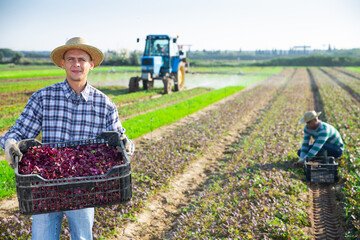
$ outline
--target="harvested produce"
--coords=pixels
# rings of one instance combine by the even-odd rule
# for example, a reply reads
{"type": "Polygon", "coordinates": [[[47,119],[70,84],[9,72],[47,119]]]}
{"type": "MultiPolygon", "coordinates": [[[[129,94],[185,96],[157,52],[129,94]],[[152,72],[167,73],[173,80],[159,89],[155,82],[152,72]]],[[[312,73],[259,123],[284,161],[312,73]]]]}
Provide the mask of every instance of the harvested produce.
{"type": "Polygon", "coordinates": [[[105,144],[91,144],[93,145],[79,146],[72,148],[53,148],[47,145],[45,146],[37,146],[31,147],[25,152],[23,157],[19,164],[18,168],[19,174],[38,174],[46,179],[53,179],[88,176],[103,175],[113,167],[119,165],[121,165],[125,163],[121,153],[117,151],[116,147],[112,146],[108,146],[105,144]]]}

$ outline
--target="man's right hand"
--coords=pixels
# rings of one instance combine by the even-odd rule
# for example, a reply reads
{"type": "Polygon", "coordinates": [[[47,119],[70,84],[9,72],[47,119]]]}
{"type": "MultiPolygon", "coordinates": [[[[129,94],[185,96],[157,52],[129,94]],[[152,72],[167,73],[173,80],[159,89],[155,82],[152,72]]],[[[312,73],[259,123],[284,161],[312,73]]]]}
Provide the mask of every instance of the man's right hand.
{"type": "Polygon", "coordinates": [[[17,142],[13,139],[8,139],[5,143],[5,157],[9,164],[11,168],[15,169],[15,155],[19,156],[19,162],[22,157],[22,154],[18,146],[17,142]]]}

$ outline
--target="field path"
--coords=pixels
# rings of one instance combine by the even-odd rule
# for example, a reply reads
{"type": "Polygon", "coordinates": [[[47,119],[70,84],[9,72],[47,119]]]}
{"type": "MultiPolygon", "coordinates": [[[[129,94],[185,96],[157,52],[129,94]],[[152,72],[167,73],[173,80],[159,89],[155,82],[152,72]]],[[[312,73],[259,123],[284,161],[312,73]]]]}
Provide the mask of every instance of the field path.
{"type": "Polygon", "coordinates": [[[341,227],[337,213],[336,197],[335,193],[334,184],[311,184],[310,187],[311,194],[313,199],[312,204],[312,210],[313,208],[312,217],[312,223],[314,230],[314,238],[320,240],[325,239],[329,240],[333,239],[335,240],[339,239],[343,239],[344,234],[341,227]]]}

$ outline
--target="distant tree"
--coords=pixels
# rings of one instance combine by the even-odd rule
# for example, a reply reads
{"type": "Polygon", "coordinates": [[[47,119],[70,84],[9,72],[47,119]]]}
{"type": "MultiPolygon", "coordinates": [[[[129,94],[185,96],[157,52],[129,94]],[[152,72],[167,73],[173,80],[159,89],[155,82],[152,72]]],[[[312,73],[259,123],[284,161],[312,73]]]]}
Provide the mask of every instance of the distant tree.
{"type": "Polygon", "coordinates": [[[6,49],[2,48],[1,50],[0,48],[0,52],[4,53],[3,54],[3,57],[6,58],[11,58],[15,56],[16,52],[10,49],[6,49]]]}
{"type": "Polygon", "coordinates": [[[4,56],[2,52],[0,52],[0,62],[2,63],[3,62],[3,58],[4,56]]]}
{"type": "Polygon", "coordinates": [[[12,63],[16,64],[20,63],[20,61],[23,56],[21,53],[16,52],[15,55],[11,60],[12,63]]]}
{"type": "Polygon", "coordinates": [[[332,50],[330,43],[328,47],[328,52],[331,52],[332,50]]]}
{"type": "Polygon", "coordinates": [[[137,52],[135,51],[134,51],[130,53],[129,62],[131,65],[135,65],[136,66],[140,65],[140,58],[137,52]]]}

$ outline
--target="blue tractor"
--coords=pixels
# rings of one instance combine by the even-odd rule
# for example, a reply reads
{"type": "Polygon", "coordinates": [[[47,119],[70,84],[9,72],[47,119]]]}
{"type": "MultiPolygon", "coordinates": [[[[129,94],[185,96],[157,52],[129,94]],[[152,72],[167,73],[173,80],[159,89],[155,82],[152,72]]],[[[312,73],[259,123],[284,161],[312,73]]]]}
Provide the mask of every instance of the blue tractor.
{"type": "MultiPolygon", "coordinates": [[[[174,91],[181,91],[184,87],[184,83],[186,60],[185,54],[182,50],[182,47],[177,44],[178,37],[171,37],[167,35],[147,35],[144,54],[141,60],[141,77],[132,77],[129,82],[129,92],[135,92],[139,90],[139,82],[142,81],[143,86],[143,90],[152,89],[154,84],[154,80],[162,80],[164,85],[164,93],[168,94],[172,92],[172,80],[174,83],[174,91]]],[[[137,39],[138,43],[139,39],[137,39]]]]}

